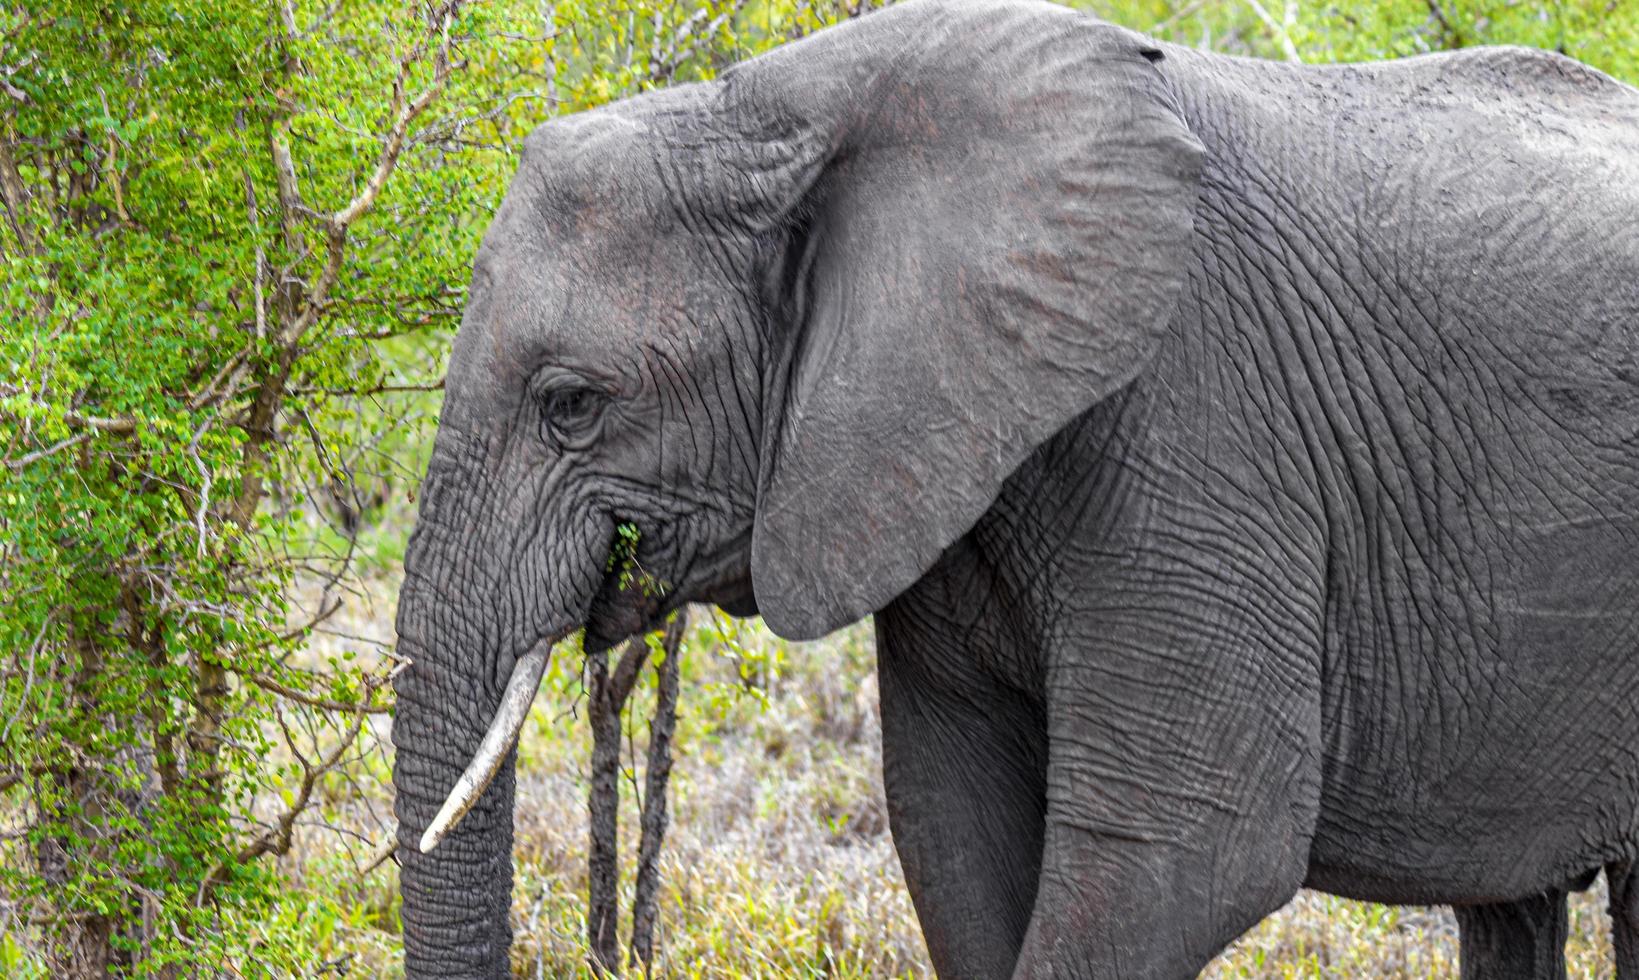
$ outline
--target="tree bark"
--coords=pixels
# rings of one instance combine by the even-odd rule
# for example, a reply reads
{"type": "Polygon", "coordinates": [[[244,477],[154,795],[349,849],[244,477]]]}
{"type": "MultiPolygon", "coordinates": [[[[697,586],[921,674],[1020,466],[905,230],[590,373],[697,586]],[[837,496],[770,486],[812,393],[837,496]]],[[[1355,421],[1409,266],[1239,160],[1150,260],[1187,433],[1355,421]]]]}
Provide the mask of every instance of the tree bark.
{"type": "MultiPolygon", "coordinates": [[[[588,711],[593,737],[590,801],[590,838],[588,900],[588,940],[592,969],[599,975],[619,974],[623,964],[618,938],[619,908],[619,870],[618,829],[621,721],[626,704],[651,651],[643,636],[627,641],[612,672],[605,653],[588,656],[588,711]]],[[[648,754],[645,795],[641,815],[639,856],[631,947],[633,958],[647,969],[651,957],[658,885],[658,855],[667,824],[665,797],[671,764],[670,743],[675,724],[677,689],[677,653],[687,622],[687,611],[680,611],[669,621],[663,641],[665,661],[658,666],[660,683],[648,754]]]]}
{"type": "Polygon", "coordinates": [[[619,916],[618,879],[618,828],[620,740],[620,704],[613,696],[607,652],[588,655],[588,710],[593,739],[591,763],[590,818],[590,847],[588,863],[588,942],[593,972],[599,976],[619,972],[620,958],[617,927],[619,916]]]}
{"type": "Polygon", "coordinates": [[[664,659],[656,668],[659,679],[655,710],[650,726],[650,740],[647,753],[645,792],[641,817],[638,865],[634,899],[631,950],[634,961],[642,966],[645,976],[649,976],[652,968],[654,927],[656,922],[659,884],[659,855],[669,823],[667,790],[672,762],[671,744],[675,728],[679,679],[681,642],[688,623],[687,608],[676,613],[667,627],[663,643],[664,659]]]}

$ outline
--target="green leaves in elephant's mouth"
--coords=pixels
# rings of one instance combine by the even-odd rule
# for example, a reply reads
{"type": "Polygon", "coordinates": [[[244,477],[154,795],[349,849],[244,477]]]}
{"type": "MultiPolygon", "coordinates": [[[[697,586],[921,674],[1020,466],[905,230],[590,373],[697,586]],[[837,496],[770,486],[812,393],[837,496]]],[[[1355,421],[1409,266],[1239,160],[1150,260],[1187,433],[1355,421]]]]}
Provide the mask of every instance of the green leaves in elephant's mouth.
{"type": "Polygon", "coordinates": [[[641,533],[636,525],[629,521],[621,521],[616,524],[614,536],[605,566],[606,573],[615,573],[620,577],[619,584],[622,589],[626,588],[632,577],[640,571],[637,554],[641,533]]]}
{"type": "Polygon", "coordinates": [[[639,557],[642,534],[636,523],[623,519],[617,521],[605,564],[605,575],[592,604],[585,627],[585,648],[590,651],[606,649],[657,624],[669,610],[666,602],[671,592],[670,584],[658,578],[645,569],[639,557]]]}

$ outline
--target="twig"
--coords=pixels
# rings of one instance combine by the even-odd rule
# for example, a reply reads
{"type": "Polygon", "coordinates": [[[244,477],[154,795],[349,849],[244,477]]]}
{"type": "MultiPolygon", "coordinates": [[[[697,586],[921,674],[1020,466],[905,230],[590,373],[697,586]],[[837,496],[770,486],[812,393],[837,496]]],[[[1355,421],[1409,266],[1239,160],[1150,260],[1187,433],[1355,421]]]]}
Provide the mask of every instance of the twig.
{"type": "Polygon", "coordinates": [[[112,418],[87,415],[71,410],[64,414],[64,421],[71,426],[91,429],[110,434],[128,435],[136,431],[138,424],[136,420],[129,418],[112,418]]]}
{"type": "Polygon", "coordinates": [[[1167,17],[1151,26],[1147,33],[1157,34],[1181,20],[1191,16],[1208,4],[1211,0],[1192,0],[1192,2],[1180,8],[1167,17]]]}
{"type": "Polygon", "coordinates": [[[46,633],[56,615],[56,610],[52,609],[43,619],[39,630],[30,645],[27,674],[24,687],[20,698],[18,712],[9,719],[3,730],[0,730],[0,743],[7,742],[13,727],[28,707],[29,697],[34,683],[36,662],[46,633]]]}
{"type": "MultiPolygon", "coordinates": [[[[457,0],[447,4],[438,17],[436,29],[440,43],[434,55],[434,75],[427,88],[412,99],[400,105],[382,145],[375,167],[364,186],[347,205],[322,220],[326,241],[326,253],[324,266],[309,292],[302,312],[284,327],[279,342],[291,350],[319,318],[339,277],[350,228],[373,205],[394,169],[405,146],[410,127],[441,92],[456,65],[451,60],[450,26],[461,5],[457,0]]],[[[395,84],[395,98],[413,62],[419,58],[419,50],[401,60],[399,79],[395,84]]],[[[292,213],[306,213],[298,198],[293,198],[292,213]]],[[[274,141],[275,153],[283,152],[288,160],[288,147],[274,141]]]]}
{"type": "Polygon", "coordinates": [[[87,441],[93,437],[94,433],[90,432],[84,432],[70,437],[50,446],[33,451],[15,459],[6,460],[6,465],[13,470],[20,470],[32,463],[87,441]]]}
{"type": "Polygon", "coordinates": [[[384,863],[395,854],[397,847],[397,827],[389,831],[384,840],[372,854],[366,864],[361,867],[357,873],[357,877],[362,879],[384,863]]]}
{"type": "MultiPolygon", "coordinates": [[[[216,400],[213,395],[230,377],[238,373],[237,369],[245,365],[254,348],[249,345],[241,348],[228,358],[208,383],[189,399],[188,406],[190,411],[198,410],[216,400]]],[[[259,306],[257,313],[259,320],[265,315],[261,309],[260,282],[258,278],[257,299],[259,306]]],[[[235,385],[230,381],[222,390],[231,391],[235,385]]]]}
{"type": "Polygon", "coordinates": [[[291,806],[276,819],[275,826],[245,847],[236,856],[236,862],[242,864],[268,853],[282,855],[288,851],[295,821],[306,808],[318,779],[336,767],[347,750],[353,746],[362,727],[366,710],[361,702],[355,709],[349,730],[330,753],[322,757],[317,765],[311,765],[291,746],[305,772],[291,806]]]}
{"type": "Polygon", "coordinates": [[[1279,42],[1287,61],[1300,64],[1302,60],[1291,37],[1289,28],[1295,19],[1295,11],[1289,2],[1287,9],[1287,25],[1277,22],[1259,0],[1245,0],[1257,16],[1274,35],[1279,42]]]}
{"type": "Polygon", "coordinates": [[[368,698],[362,702],[342,702],[310,695],[289,687],[261,674],[249,673],[241,675],[263,689],[290,700],[316,708],[335,711],[356,711],[368,714],[388,714],[393,710],[391,705],[371,705],[368,698]]]}
{"type": "Polygon", "coordinates": [[[430,392],[444,390],[446,380],[442,378],[435,382],[422,384],[382,384],[367,388],[301,387],[290,388],[291,394],[323,394],[335,396],[354,396],[361,397],[374,394],[412,392],[430,392]]]}
{"type": "Polygon", "coordinates": [[[29,195],[12,152],[11,143],[6,139],[0,136],[0,204],[4,205],[8,221],[24,250],[34,254],[37,250],[37,244],[32,229],[25,218],[29,195]]]}
{"type": "Polygon", "coordinates": [[[1464,40],[1460,31],[1455,28],[1447,16],[1439,0],[1427,0],[1427,5],[1432,17],[1440,27],[1442,38],[1440,47],[1450,49],[1460,48],[1464,46],[1464,40]]]}

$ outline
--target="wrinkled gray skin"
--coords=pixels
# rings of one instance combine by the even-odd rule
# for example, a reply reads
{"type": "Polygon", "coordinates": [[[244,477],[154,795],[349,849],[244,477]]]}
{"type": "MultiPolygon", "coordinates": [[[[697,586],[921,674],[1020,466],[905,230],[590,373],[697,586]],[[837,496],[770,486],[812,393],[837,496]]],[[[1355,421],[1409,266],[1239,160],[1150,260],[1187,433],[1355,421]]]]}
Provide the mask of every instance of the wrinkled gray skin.
{"type": "Polygon", "coordinates": [[[1184,977],[1303,886],[1381,902],[1455,904],[1466,976],[1561,976],[1566,892],[1609,870],[1620,977],[1639,980],[1639,896],[1629,871],[1639,840],[1639,94],[1557,55],[1494,48],[1383,65],[1315,68],[1235,60],[1169,47],[1046,4],[915,1],[770,53],[721,77],[552,122],[537,132],[479,254],[399,607],[405,654],[394,735],[408,970],[413,977],[500,976],[507,968],[513,780],[510,762],[460,829],[426,856],[413,846],[475,748],[515,658],[539,639],[582,624],[594,649],[649,626],[684,601],[714,602],[802,639],[876,613],[887,791],[894,837],[934,962],[943,977],[1184,977]],[[640,565],[668,587],[660,598],[621,590],[606,565],[617,519],[641,529],[640,565]]]}

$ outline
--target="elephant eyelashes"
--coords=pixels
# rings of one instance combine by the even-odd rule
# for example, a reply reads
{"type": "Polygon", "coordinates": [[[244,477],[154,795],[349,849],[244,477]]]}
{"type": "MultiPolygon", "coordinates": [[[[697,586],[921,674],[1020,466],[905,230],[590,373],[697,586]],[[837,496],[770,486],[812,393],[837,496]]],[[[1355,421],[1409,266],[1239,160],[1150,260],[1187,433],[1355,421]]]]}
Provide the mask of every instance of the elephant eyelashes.
{"type": "Polygon", "coordinates": [[[576,387],[547,391],[541,398],[543,433],[549,442],[569,448],[580,448],[592,435],[605,400],[599,393],[587,388],[576,387]]]}

